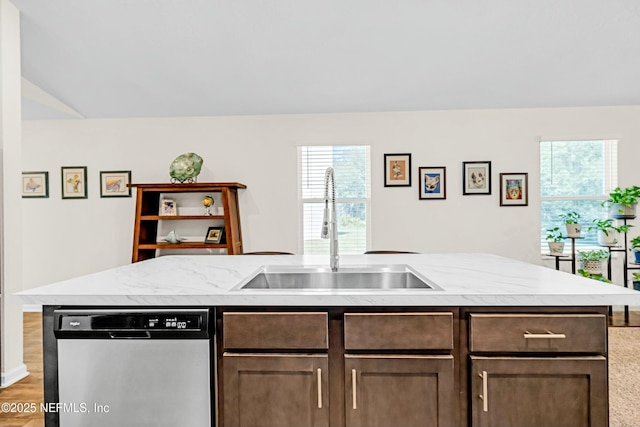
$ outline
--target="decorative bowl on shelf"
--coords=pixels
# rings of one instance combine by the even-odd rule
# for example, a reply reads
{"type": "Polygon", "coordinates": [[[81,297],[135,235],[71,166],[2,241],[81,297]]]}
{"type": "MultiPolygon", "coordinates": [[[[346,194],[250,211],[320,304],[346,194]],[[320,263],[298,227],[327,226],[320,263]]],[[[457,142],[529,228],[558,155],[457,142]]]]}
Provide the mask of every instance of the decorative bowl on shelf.
{"type": "Polygon", "coordinates": [[[201,170],[203,162],[202,157],[195,153],[185,153],[175,158],[170,165],[169,172],[171,179],[171,183],[177,183],[175,182],[186,183],[184,182],[191,183],[196,182],[196,178],[199,174],[201,170]]]}

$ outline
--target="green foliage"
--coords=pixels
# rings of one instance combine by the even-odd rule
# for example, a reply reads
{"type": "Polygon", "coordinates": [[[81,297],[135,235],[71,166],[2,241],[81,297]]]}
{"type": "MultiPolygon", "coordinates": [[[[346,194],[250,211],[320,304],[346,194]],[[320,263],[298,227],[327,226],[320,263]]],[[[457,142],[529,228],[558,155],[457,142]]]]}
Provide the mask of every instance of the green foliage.
{"type": "Polygon", "coordinates": [[[633,282],[640,282],[640,272],[634,272],[633,275],[633,282]]]}
{"type": "Polygon", "coordinates": [[[633,251],[640,251],[640,236],[636,236],[630,240],[631,248],[629,248],[633,251]]]}
{"type": "Polygon", "coordinates": [[[579,268],[578,273],[584,277],[596,280],[607,283],[612,283],[611,280],[607,279],[603,274],[599,273],[592,273],[579,268]]]}
{"type": "Polygon", "coordinates": [[[607,260],[609,257],[609,252],[603,249],[598,249],[594,250],[579,250],[577,254],[578,259],[584,261],[598,261],[607,260]]]}
{"type": "Polygon", "coordinates": [[[564,224],[578,224],[580,219],[581,219],[581,214],[575,211],[569,211],[571,212],[562,213],[559,215],[561,219],[566,223],[564,224]]]}
{"type": "Polygon", "coordinates": [[[547,229],[547,240],[553,242],[559,242],[565,239],[566,238],[563,234],[559,227],[553,227],[555,228],[547,229]]]}
{"type": "Polygon", "coordinates": [[[625,233],[629,231],[630,227],[629,225],[625,225],[615,226],[614,223],[614,219],[609,218],[604,220],[596,219],[592,220],[593,225],[589,226],[587,230],[597,230],[601,231],[608,236],[610,231],[616,231],[620,233],[625,233]]]}
{"type": "Polygon", "coordinates": [[[613,191],[609,193],[609,200],[604,202],[604,206],[609,206],[613,204],[622,204],[630,208],[632,205],[637,203],[640,196],[640,187],[634,185],[634,186],[621,189],[620,187],[616,187],[613,191]]]}

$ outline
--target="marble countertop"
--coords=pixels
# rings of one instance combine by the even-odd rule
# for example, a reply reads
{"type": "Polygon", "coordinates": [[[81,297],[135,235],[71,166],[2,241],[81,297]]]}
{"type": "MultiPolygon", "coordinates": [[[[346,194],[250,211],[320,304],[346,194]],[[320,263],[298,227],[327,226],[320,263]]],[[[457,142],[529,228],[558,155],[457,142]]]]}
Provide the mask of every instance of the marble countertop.
{"type": "Polygon", "coordinates": [[[22,303],[48,305],[150,305],[173,306],[183,305],[210,306],[252,305],[277,306],[581,306],[640,305],[640,292],[540,266],[493,255],[461,253],[457,254],[347,255],[341,255],[340,266],[361,266],[381,264],[406,264],[441,288],[437,290],[307,290],[239,290],[234,288],[257,272],[262,265],[328,266],[328,256],[253,255],[237,256],[165,256],[27,290],[13,295],[22,303]]]}

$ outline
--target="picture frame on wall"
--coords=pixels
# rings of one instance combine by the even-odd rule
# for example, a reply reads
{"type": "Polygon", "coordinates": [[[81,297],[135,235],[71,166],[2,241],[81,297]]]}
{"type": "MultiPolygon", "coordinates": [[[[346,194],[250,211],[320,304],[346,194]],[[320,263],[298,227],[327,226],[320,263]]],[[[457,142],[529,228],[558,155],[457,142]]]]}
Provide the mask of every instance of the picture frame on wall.
{"type": "Polygon", "coordinates": [[[162,216],[176,216],[177,214],[177,205],[175,200],[173,199],[162,199],[161,202],[159,215],[162,216]]]}
{"type": "Polygon", "coordinates": [[[22,198],[49,198],[49,182],[48,171],[37,171],[35,172],[31,171],[29,172],[22,172],[22,188],[21,192],[22,198]]]}
{"type": "Polygon", "coordinates": [[[528,206],[528,173],[518,172],[520,173],[500,173],[500,206],[528,206]]]}
{"type": "Polygon", "coordinates": [[[491,195],[491,161],[463,161],[463,195],[491,195]]]}
{"type": "Polygon", "coordinates": [[[88,197],[87,184],[87,166],[62,166],[61,171],[62,199],[85,199],[88,197]]]}
{"type": "Polygon", "coordinates": [[[104,198],[115,197],[131,197],[131,188],[127,185],[131,183],[131,171],[101,171],[100,174],[100,197],[104,198]]]}
{"type": "Polygon", "coordinates": [[[205,237],[204,243],[214,244],[218,244],[222,243],[224,235],[224,226],[214,226],[208,228],[207,233],[205,237]]]}
{"type": "Polygon", "coordinates": [[[411,153],[394,153],[392,154],[384,154],[384,173],[385,177],[384,182],[385,187],[411,187],[411,153]]]}
{"type": "Polygon", "coordinates": [[[442,200],[446,199],[446,167],[419,167],[419,200],[442,200]]]}

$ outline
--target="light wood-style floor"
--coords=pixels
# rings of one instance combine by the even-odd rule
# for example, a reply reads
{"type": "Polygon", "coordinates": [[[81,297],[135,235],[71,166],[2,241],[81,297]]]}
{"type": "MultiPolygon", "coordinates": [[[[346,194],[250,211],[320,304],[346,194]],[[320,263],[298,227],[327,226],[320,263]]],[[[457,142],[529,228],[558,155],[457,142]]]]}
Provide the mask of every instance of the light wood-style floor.
{"type": "Polygon", "coordinates": [[[24,361],[30,374],[25,378],[5,389],[0,389],[0,403],[35,403],[37,407],[36,413],[23,412],[19,413],[5,413],[0,410],[0,427],[44,427],[44,415],[40,410],[40,403],[44,402],[43,389],[42,329],[41,325],[42,319],[41,313],[24,313],[24,361]]]}
{"type": "MultiPolygon", "coordinates": [[[[38,407],[43,400],[43,378],[42,355],[42,333],[41,324],[42,318],[41,313],[24,313],[24,360],[30,375],[17,383],[5,389],[0,389],[0,403],[35,403],[38,407]]],[[[44,414],[39,411],[35,413],[4,413],[0,411],[0,427],[44,427],[44,414]]],[[[631,326],[640,327],[640,312],[634,311],[630,313],[629,322],[625,324],[623,312],[616,311],[610,319],[610,326],[631,326]]]]}

